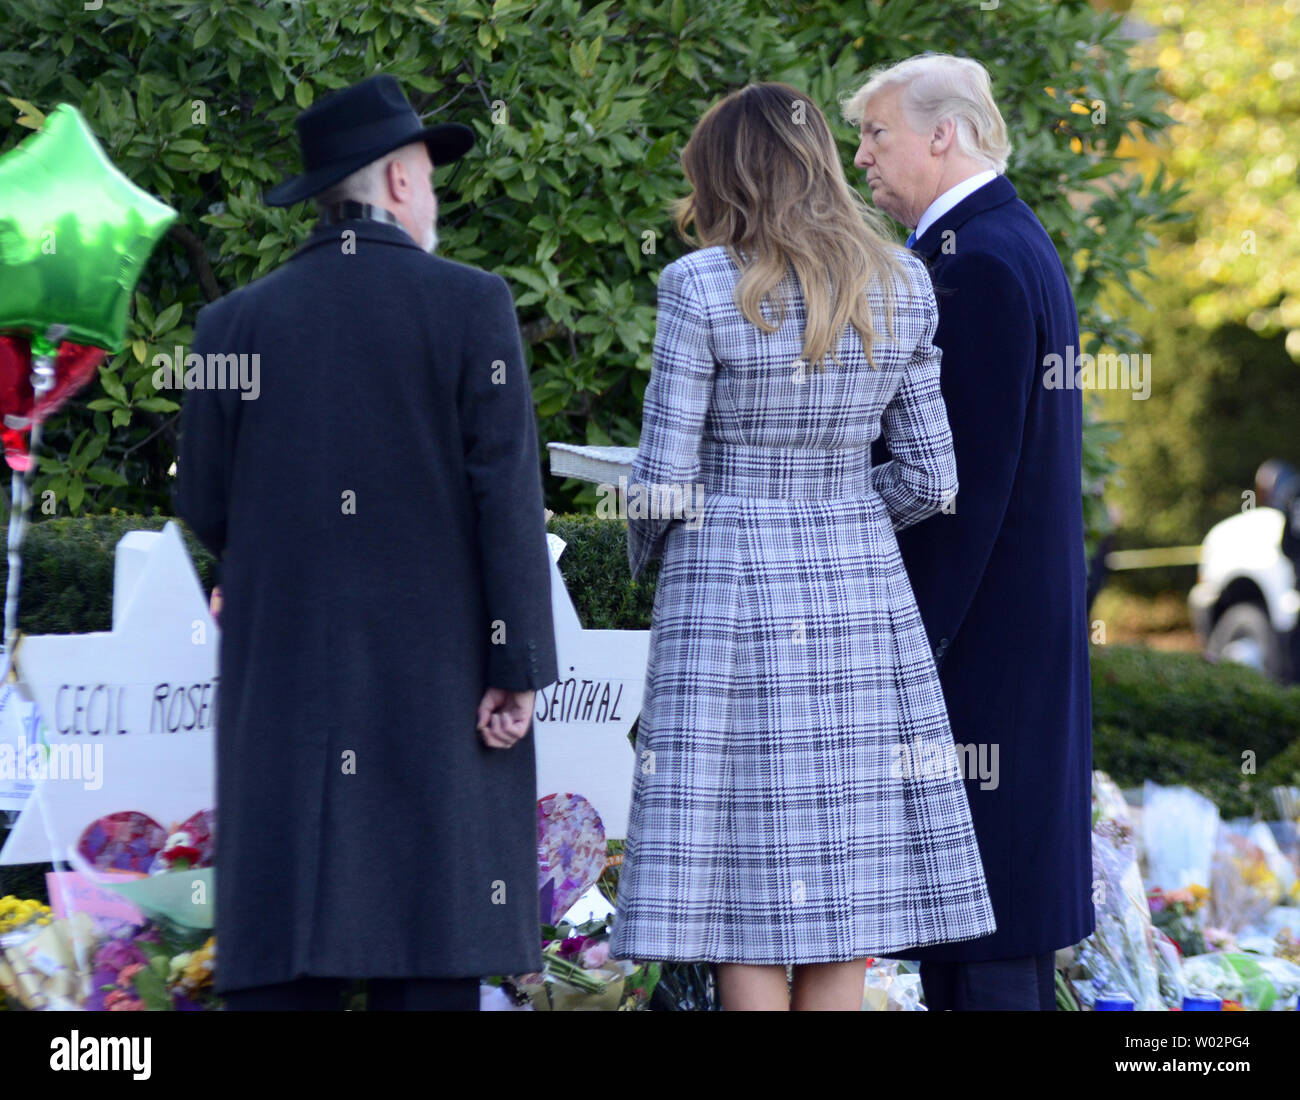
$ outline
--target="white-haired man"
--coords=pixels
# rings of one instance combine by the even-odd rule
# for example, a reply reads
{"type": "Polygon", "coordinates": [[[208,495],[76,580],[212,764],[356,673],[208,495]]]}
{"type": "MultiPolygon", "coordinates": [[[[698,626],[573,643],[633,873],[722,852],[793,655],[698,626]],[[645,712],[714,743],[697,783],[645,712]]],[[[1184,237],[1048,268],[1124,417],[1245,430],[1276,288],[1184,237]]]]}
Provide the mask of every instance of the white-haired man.
{"type": "Polygon", "coordinates": [[[1080,390],[1044,384],[1054,355],[1069,363],[1079,345],[1077,314],[1067,275],[1047,233],[1004,175],[1010,143],[984,67],[970,59],[925,54],[877,72],[843,104],[845,117],[860,128],[856,158],[877,205],[913,231],[907,243],[929,262],[941,316],[934,343],[942,349],[941,385],[953,433],[961,490],[946,513],[899,533],[898,541],[938,665],[998,928],[990,937],[898,954],[920,960],[923,986],[931,1010],[1054,1009],[1054,953],[1092,932],[1090,825],[1091,712],[1081,480],[1082,410],[1080,390]]]}

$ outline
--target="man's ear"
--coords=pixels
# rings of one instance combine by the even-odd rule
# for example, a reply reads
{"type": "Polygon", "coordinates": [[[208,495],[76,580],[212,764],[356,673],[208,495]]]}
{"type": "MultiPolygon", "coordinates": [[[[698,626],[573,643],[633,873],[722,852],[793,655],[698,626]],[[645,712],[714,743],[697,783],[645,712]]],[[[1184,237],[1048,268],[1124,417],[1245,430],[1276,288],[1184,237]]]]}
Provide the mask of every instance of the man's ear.
{"type": "Polygon", "coordinates": [[[411,186],[406,166],[401,157],[393,157],[386,166],[384,172],[384,187],[388,198],[395,201],[401,201],[409,195],[411,186]]]}
{"type": "Polygon", "coordinates": [[[931,154],[938,156],[944,154],[954,142],[956,129],[954,120],[950,118],[943,120],[937,124],[933,131],[930,143],[931,154]]]}

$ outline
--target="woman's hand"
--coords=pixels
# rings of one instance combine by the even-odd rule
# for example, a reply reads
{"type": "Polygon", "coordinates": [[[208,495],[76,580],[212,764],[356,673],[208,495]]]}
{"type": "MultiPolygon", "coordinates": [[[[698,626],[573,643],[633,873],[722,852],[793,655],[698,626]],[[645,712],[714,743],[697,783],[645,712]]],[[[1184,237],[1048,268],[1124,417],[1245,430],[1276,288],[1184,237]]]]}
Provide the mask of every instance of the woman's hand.
{"type": "Polygon", "coordinates": [[[213,620],[219,624],[219,618],[222,605],[222,590],[220,584],[213,588],[210,598],[209,610],[213,620]]]}

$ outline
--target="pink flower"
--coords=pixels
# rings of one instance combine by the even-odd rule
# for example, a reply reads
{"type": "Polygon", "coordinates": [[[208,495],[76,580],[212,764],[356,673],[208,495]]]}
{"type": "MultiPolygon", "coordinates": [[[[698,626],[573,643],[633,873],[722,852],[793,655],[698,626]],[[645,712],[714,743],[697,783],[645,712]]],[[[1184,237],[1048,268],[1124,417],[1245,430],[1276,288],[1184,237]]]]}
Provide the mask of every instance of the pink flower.
{"type": "Polygon", "coordinates": [[[586,969],[597,969],[603,966],[609,959],[609,942],[598,942],[582,951],[580,958],[582,966],[586,969]]]}
{"type": "Polygon", "coordinates": [[[118,938],[107,941],[101,946],[95,957],[95,965],[109,967],[116,971],[130,964],[143,962],[145,958],[143,951],[128,939],[118,938]]]}

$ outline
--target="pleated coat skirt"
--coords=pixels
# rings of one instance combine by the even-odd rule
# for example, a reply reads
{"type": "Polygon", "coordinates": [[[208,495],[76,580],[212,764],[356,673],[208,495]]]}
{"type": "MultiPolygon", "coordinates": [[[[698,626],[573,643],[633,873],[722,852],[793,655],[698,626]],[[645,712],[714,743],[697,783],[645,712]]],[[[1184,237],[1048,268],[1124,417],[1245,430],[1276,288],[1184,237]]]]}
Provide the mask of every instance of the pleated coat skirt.
{"type": "Polygon", "coordinates": [[[921,262],[904,256],[908,280],[896,280],[895,334],[888,336],[880,287],[870,289],[876,333],[873,370],[854,329],[848,328],[823,374],[800,360],[805,312],[796,281],[781,284],[788,303],[780,331],[766,335],[742,316],[732,299],[739,271],[725,248],[707,248],[668,265],[661,274],[654,362],[628,500],[629,564],[634,578],[660,558],[644,702],[639,722],[630,818],[611,947],[618,958],[770,964],[830,963],[988,935],[995,926],[939,680],[893,532],[938,512],[958,488],[951,439],[939,387],[939,352],[931,342],[938,319],[929,278],[921,262]],[[869,444],[884,431],[894,459],[872,469],[869,444]]]}

